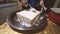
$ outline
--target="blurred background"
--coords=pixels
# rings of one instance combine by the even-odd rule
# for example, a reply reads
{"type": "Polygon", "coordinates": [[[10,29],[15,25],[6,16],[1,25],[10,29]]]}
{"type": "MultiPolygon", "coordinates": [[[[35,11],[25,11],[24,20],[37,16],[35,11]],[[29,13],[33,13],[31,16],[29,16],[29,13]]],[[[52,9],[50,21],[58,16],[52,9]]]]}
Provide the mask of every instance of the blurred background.
{"type": "MultiPolygon", "coordinates": [[[[21,2],[18,1],[20,0],[0,0],[0,24],[4,23],[6,21],[8,14],[10,14],[12,12],[19,10],[21,10],[21,2]]],[[[45,3],[47,7],[52,8],[60,8],[60,0],[45,0],[45,3]]]]}
{"type": "MultiPolygon", "coordinates": [[[[46,5],[49,7],[54,7],[52,6],[57,7],[59,8],[60,7],[59,3],[60,5],[60,0],[45,0],[46,5]]],[[[0,0],[0,4],[11,3],[20,1],[18,0],[0,0]]]]}

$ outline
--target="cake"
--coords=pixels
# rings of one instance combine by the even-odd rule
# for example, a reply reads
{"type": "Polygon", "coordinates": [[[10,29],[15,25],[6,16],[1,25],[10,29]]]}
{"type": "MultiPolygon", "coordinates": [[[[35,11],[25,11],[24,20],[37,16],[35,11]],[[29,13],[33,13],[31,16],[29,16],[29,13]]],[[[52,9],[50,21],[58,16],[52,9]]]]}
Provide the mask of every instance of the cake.
{"type": "Polygon", "coordinates": [[[25,24],[25,26],[30,27],[37,22],[38,18],[39,18],[40,12],[36,10],[33,8],[31,10],[30,8],[28,12],[28,10],[24,10],[16,13],[19,20],[23,21],[21,22],[26,22],[21,24],[25,24]]]}

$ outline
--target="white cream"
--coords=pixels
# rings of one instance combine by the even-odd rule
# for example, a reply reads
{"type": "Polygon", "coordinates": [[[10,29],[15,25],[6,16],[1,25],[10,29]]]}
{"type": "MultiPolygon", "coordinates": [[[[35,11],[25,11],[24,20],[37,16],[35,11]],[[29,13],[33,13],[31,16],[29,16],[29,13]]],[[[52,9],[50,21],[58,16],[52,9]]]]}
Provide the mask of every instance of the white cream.
{"type": "Polygon", "coordinates": [[[31,27],[32,25],[33,24],[37,21],[40,14],[40,12],[33,8],[31,8],[31,10],[30,8],[28,12],[28,10],[24,10],[16,13],[18,15],[16,16],[20,18],[19,19],[23,21],[24,22],[26,23],[22,23],[22,25],[26,25],[27,27],[31,27]]]}

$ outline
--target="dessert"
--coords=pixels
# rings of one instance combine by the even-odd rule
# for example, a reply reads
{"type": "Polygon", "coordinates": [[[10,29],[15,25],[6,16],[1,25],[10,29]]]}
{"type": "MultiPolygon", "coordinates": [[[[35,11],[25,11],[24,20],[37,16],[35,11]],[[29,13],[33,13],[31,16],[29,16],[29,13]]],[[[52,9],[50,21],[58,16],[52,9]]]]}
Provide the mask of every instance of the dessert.
{"type": "Polygon", "coordinates": [[[29,9],[29,12],[28,10],[24,10],[16,13],[18,18],[18,19],[22,21],[22,24],[25,24],[25,26],[30,27],[37,22],[38,18],[39,18],[40,12],[34,9],[29,9]],[[24,22],[26,23],[23,23],[24,22]]]}

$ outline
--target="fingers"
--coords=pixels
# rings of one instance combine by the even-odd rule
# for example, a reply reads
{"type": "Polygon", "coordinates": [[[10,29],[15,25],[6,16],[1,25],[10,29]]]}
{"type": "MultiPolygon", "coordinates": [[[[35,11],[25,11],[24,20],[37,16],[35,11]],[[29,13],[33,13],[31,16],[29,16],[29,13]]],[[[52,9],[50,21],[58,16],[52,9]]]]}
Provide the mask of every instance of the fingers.
{"type": "Polygon", "coordinates": [[[27,0],[21,0],[23,4],[24,3],[27,3],[29,1],[27,0]]]}
{"type": "Polygon", "coordinates": [[[40,0],[40,1],[39,5],[41,6],[45,5],[44,4],[43,0],[40,0]]]}
{"type": "Polygon", "coordinates": [[[45,1],[41,0],[40,1],[39,5],[43,8],[43,11],[47,10],[47,9],[44,4],[44,2],[45,1]]]}

